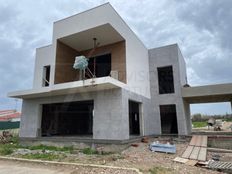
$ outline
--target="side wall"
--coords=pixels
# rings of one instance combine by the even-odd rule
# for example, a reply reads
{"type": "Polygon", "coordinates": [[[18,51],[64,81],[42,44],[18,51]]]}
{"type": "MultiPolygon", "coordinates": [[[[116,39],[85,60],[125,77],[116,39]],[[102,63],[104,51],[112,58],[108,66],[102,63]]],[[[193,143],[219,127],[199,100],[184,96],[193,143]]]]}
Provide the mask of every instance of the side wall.
{"type": "Polygon", "coordinates": [[[157,122],[159,122],[159,118],[153,113],[153,107],[151,103],[151,100],[147,98],[132,92],[124,89],[122,91],[122,99],[123,105],[122,103],[123,109],[122,107],[123,113],[125,118],[129,116],[129,110],[128,101],[131,100],[140,103],[141,107],[140,108],[140,116],[139,114],[140,120],[140,135],[142,136],[149,135],[160,134],[159,129],[159,125],[157,125],[157,122]]]}
{"type": "Polygon", "coordinates": [[[57,43],[56,60],[55,71],[55,75],[54,84],[63,83],[78,80],[79,77],[78,72],[73,69],[73,65],[75,58],[79,53],[79,52],[63,43],[58,40],[57,43]]]}
{"type": "MultiPolygon", "coordinates": [[[[51,71],[54,71],[54,64],[55,66],[54,59],[52,53],[52,45],[50,45],[48,46],[36,49],[36,55],[34,71],[34,74],[33,89],[42,87],[43,69],[44,66],[50,65],[51,67],[51,71]]],[[[52,78],[50,74],[50,79],[52,82],[52,78]]]]}
{"type": "Polygon", "coordinates": [[[187,123],[185,114],[184,105],[183,100],[181,94],[181,90],[182,84],[180,83],[184,83],[183,79],[186,75],[185,73],[183,76],[184,70],[180,70],[180,67],[178,51],[178,46],[179,45],[176,44],[163,47],[162,47],[149,50],[150,61],[149,66],[150,64],[150,77],[151,91],[153,110],[153,114],[154,112],[156,119],[157,117],[156,127],[159,127],[159,133],[161,133],[161,125],[160,116],[159,105],[163,105],[174,104],[176,105],[177,117],[178,131],[179,135],[185,135],[189,133],[189,131],[187,127],[187,123]],[[171,94],[159,94],[158,77],[157,67],[161,67],[170,66],[170,64],[173,68],[174,83],[175,93],[171,94]],[[181,76],[179,75],[182,74],[181,76]]]}

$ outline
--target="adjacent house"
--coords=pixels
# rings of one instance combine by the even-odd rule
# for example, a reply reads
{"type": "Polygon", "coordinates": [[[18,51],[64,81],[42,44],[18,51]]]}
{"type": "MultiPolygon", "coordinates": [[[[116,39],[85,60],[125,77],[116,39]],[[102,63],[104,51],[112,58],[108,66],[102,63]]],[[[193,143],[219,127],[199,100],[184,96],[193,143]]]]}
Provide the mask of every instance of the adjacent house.
{"type": "Polygon", "coordinates": [[[16,111],[17,110],[0,110],[0,130],[13,129],[17,129],[19,128],[20,120],[21,113],[16,111]]]}
{"type": "MultiPolygon", "coordinates": [[[[128,26],[110,4],[107,3],[97,7],[67,18],[54,22],[53,29],[52,44],[41,48],[36,49],[36,55],[33,88],[28,90],[8,93],[8,97],[23,98],[22,112],[19,137],[23,140],[54,140],[59,141],[66,140],[71,137],[73,141],[80,140],[102,141],[107,142],[128,140],[135,137],[141,136],[167,134],[186,135],[191,134],[191,125],[189,103],[201,102],[203,96],[204,102],[208,102],[221,94],[221,86],[199,87],[201,92],[194,87],[187,87],[186,64],[177,44],[152,49],[148,49],[128,26]],[[77,56],[84,56],[88,58],[88,71],[79,70],[72,67],[77,56]],[[213,88],[210,92],[205,89],[213,88]]],[[[232,86],[228,84],[224,99],[231,101],[232,86]]]]}

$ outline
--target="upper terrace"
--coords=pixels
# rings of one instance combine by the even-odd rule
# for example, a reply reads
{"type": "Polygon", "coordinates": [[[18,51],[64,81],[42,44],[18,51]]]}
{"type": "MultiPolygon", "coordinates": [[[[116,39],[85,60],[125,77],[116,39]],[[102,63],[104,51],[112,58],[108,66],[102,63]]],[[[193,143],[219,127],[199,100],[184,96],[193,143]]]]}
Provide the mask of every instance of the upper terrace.
{"type": "MultiPolygon", "coordinates": [[[[74,69],[73,65],[76,56],[83,55],[89,58],[89,63],[88,67],[94,75],[98,78],[102,77],[111,76],[116,79],[122,82],[126,83],[126,62],[125,45],[125,41],[123,37],[109,24],[105,24],[100,26],[99,26],[77,33],[64,37],[60,38],[57,40],[55,68],[55,73],[54,84],[56,84],[75,81],[82,80],[80,77],[80,71],[74,69]],[[93,38],[97,38],[96,43],[98,43],[98,47],[94,48],[94,43],[93,38]]],[[[85,75],[84,79],[85,78],[90,78],[90,76],[85,75]]]]}
{"type": "MultiPolygon", "coordinates": [[[[33,89],[24,91],[9,93],[9,97],[28,98],[32,92],[34,94],[30,96],[37,97],[36,93],[46,93],[46,96],[59,94],[59,92],[51,92],[58,90],[56,89],[62,90],[62,94],[66,94],[71,86],[74,89],[78,88],[78,91],[87,91],[84,90],[88,83],[81,83],[83,78],[80,78],[79,71],[74,69],[73,66],[76,56],[83,55],[89,58],[89,69],[95,74],[94,85],[103,85],[100,89],[105,90],[104,85],[110,84],[110,86],[118,88],[126,88],[131,91],[146,97],[150,97],[149,67],[148,56],[148,50],[108,2],[102,5],[70,17],[61,20],[54,23],[53,28],[53,37],[51,45],[37,49],[36,56],[34,79],[33,85],[33,89]],[[94,48],[93,38],[97,38],[97,47],[94,48]]],[[[91,91],[95,91],[94,86],[93,85],[91,91]]],[[[89,79],[89,76],[85,76],[84,79],[89,79]]]]}

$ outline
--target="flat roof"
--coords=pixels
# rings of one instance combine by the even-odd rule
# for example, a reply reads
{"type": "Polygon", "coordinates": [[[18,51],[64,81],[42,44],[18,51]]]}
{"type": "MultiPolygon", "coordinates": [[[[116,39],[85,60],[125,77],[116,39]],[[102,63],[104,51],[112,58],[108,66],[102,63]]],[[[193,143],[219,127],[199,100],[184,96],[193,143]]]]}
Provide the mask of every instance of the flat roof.
{"type": "Polygon", "coordinates": [[[190,103],[201,103],[220,102],[227,102],[232,101],[232,83],[227,83],[229,84],[220,84],[210,85],[191,87],[183,87],[182,90],[182,96],[185,100],[186,101],[190,103]]]}

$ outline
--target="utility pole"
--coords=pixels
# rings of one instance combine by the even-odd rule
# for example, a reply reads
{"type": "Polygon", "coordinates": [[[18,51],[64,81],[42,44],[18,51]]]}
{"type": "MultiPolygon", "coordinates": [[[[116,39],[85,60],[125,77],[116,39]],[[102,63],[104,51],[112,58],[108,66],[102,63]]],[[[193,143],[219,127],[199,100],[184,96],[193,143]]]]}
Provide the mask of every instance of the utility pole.
{"type": "Polygon", "coordinates": [[[15,99],[15,111],[17,111],[17,109],[18,99],[15,99]]]}

